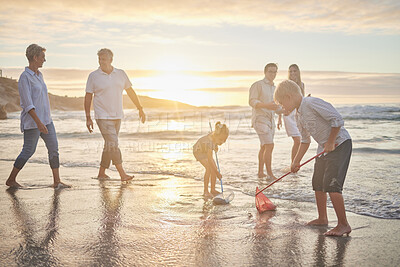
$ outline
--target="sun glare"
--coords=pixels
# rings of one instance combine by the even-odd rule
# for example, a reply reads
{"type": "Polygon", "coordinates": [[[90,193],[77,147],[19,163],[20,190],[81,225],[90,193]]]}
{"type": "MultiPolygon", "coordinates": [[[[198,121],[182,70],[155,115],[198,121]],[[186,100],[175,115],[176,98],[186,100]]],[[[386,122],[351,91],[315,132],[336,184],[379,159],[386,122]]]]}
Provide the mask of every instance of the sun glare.
{"type": "Polygon", "coordinates": [[[183,73],[175,71],[169,71],[155,77],[147,77],[139,78],[135,79],[137,88],[151,90],[151,96],[153,97],[179,101],[195,105],[201,105],[205,103],[207,99],[207,93],[198,91],[193,91],[193,89],[208,88],[211,86],[207,81],[208,80],[201,77],[183,74],[183,73]]]}

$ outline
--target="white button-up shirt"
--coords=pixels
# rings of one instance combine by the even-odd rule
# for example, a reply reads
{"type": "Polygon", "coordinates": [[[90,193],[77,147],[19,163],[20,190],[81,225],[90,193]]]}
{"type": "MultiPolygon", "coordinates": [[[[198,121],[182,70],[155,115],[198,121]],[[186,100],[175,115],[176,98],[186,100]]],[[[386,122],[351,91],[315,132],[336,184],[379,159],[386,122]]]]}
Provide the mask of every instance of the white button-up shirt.
{"type": "Polygon", "coordinates": [[[95,115],[95,119],[123,119],[123,97],[122,99],[123,90],[129,88],[133,85],[124,71],[119,69],[113,68],[113,71],[109,74],[102,71],[100,67],[95,71],[94,71],[89,75],[86,86],[86,92],[94,94],[93,104],[94,108],[95,115]]]}
{"type": "Polygon", "coordinates": [[[323,152],[324,145],[328,140],[332,127],[341,127],[334,144],[338,145],[351,138],[344,126],[344,121],[342,117],[331,104],[319,98],[311,97],[303,97],[302,101],[297,112],[297,124],[302,137],[301,143],[311,143],[310,135],[319,144],[317,153],[323,152]]]}
{"type": "Polygon", "coordinates": [[[34,109],[38,117],[43,124],[46,125],[50,124],[52,121],[50,110],[50,106],[47,87],[43,79],[42,73],[37,74],[33,71],[27,67],[26,67],[24,72],[21,75],[18,82],[18,87],[20,98],[20,104],[22,109],[21,114],[21,133],[25,130],[37,128],[37,126],[35,122],[28,112],[32,109],[34,109]]]}
{"type": "Polygon", "coordinates": [[[265,77],[264,79],[256,82],[251,86],[249,93],[249,104],[252,108],[252,126],[254,125],[257,118],[266,121],[270,121],[274,128],[274,117],[275,111],[264,108],[256,108],[257,103],[269,103],[273,101],[273,97],[275,89],[275,85],[270,83],[265,77]]]}

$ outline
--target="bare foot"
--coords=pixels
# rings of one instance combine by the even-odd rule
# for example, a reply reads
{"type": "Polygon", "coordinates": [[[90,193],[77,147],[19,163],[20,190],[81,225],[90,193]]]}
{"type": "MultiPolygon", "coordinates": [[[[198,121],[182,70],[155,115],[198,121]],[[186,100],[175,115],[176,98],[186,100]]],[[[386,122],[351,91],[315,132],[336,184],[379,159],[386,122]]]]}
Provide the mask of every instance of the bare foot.
{"type": "Polygon", "coordinates": [[[313,220],[307,223],[306,225],[313,226],[327,226],[328,224],[328,220],[326,219],[318,219],[320,218],[313,220]]]}
{"type": "Polygon", "coordinates": [[[129,181],[133,179],[134,177],[134,175],[127,175],[122,177],[121,176],[121,181],[129,181]]]}
{"type": "Polygon", "coordinates": [[[14,189],[22,188],[22,186],[18,183],[15,181],[11,182],[7,181],[6,184],[8,186],[11,188],[16,188],[14,189]]]}
{"type": "Polygon", "coordinates": [[[71,188],[71,185],[68,185],[62,182],[58,182],[60,183],[55,184],[54,183],[52,187],[55,189],[71,188]]]}
{"type": "Polygon", "coordinates": [[[285,173],[290,172],[291,171],[291,167],[289,166],[285,167],[280,170],[285,173]]]}
{"type": "Polygon", "coordinates": [[[207,192],[203,192],[203,197],[206,198],[212,198],[213,196],[210,192],[206,191],[207,192]]]}
{"type": "Polygon", "coordinates": [[[110,177],[108,175],[104,174],[105,175],[100,175],[96,178],[99,179],[110,179],[110,177]]]}
{"type": "Polygon", "coordinates": [[[277,178],[272,174],[268,174],[266,177],[267,180],[276,180],[277,178]]]}
{"type": "Polygon", "coordinates": [[[216,190],[211,190],[211,195],[214,196],[218,196],[216,195],[220,194],[220,192],[216,190]]]}
{"type": "Polygon", "coordinates": [[[263,173],[258,173],[258,178],[262,178],[266,177],[266,174],[262,172],[263,173]]]}
{"type": "Polygon", "coordinates": [[[335,236],[340,237],[344,235],[344,234],[348,236],[351,232],[351,228],[350,225],[337,225],[337,226],[329,231],[328,231],[323,235],[330,236],[335,236]]]}

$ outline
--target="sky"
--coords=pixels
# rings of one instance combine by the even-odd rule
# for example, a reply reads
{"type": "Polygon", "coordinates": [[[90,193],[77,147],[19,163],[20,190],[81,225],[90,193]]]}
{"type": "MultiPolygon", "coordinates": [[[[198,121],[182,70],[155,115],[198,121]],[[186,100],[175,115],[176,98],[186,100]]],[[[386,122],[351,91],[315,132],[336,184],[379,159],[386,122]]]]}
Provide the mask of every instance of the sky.
{"type": "MultiPolygon", "coordinates": [[[[28,64],[24,55],[27,46],[33,42],[47,48],[45,69],[60,69],[93,70],[98,68],[96,51],[106,46],[114,52],[114,66],[126,70],[151,70],[217,72],[226,71],[258,71],[262,77],[262,68],[269,62],[277,62],[283,76],[290,64],[297,63],[303,71],[336,73],[340,72],[394,74],[400,74],[400,1],[334,1],[320,1],[218,0],[207,1],[175,0],[117,1],[91,0],[37,1],[16,0],[10,1],[0,0],[0,67],[6,75],[10,69],[21,69],[28,64]]],[[[161,84],[174,83],[183,88],[187,82],[188,89],[213,88],[213,84],[197,79],[184,79],[182,75],[156,76],[137,89],[167,90],[158,88],[161,84]]],[[[231,84],[225,84],[225,88],[235,88],[244,86],[231,84]]]]}

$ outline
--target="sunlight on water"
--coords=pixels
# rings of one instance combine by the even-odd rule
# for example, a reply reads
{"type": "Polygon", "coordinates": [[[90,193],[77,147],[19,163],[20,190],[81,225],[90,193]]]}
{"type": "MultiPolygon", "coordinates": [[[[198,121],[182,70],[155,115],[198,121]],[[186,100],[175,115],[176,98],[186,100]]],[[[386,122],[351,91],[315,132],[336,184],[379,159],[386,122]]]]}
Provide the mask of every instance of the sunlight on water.
{"type": "Polygon", "coordinates": [[[186,147],[176,143],[171,143],[173,144],[165,144],[161,152],[162,154],[162,158],[171,162],[173,162],[184,159],[186,155],[183,152],[184,149],[186,149],[186,147]]]}

